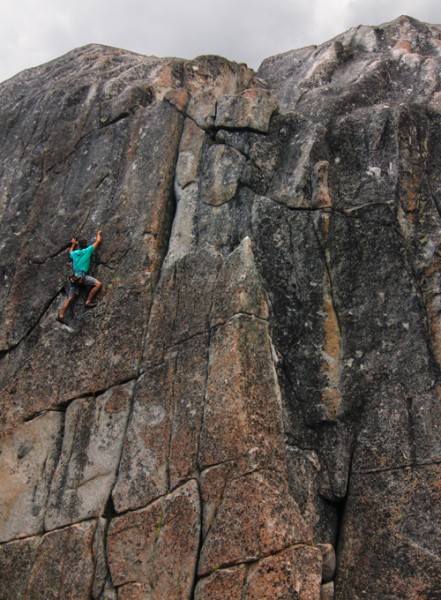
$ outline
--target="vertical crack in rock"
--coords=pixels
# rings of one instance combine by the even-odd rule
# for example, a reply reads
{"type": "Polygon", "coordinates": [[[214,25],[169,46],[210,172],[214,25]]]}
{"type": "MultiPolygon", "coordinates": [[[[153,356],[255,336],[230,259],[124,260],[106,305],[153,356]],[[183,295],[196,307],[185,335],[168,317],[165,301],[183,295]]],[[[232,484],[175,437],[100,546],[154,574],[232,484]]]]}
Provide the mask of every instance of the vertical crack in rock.
{"type": "Polygon", "coordinates": [[[97,599],[103,597],[111,585],[109,574],[110,574],[107,560],[106,545],[107,532],[109,527],[111,515],[109,514],[108,519],[102,518],[98,519],[97,526],[93,542],[92,551],[92,555],[94,567],[94,576],[92,592],[92,598],[97,599]]]}
{"type": "Polygon", "coordinates": [[[434,227],[436,221],[435,217],[440,215],[439,206],[432,190],[431,179],[428,174],[429,146],[432,142],[432,125],[426,115],[418,119],[420,113],[416,110],[403,110],[399,123],[398,138],[399,161],[402,177],[398,189],[400,205],[399,210],[399,224],[406,246],[409,267],[413,274],[416,287],[420,292],[426,315],[429,344],[436,364],[441,368],[441,341],[438,294],[439,284],[439,233],[434,227]],[[413,148],[411,141],[415,141],[418,145],[417,150],[413,148]],[[431,199],[432,207],[427,201],[431,199]]]}
{"type": "Polygon", "coordinates": [[[173,365],[172,368],[173,375],[171,379],[170,394],[171,399],[170,408],[170,422],[168,438],[165,441],[167,447],[165,459],[166,463],[166,490],[172,490],[174,486],[172,486],[171,469],[171,463],[172,445],[176,414],[177,410],[176,405],[179,400],[176,396],[175,384],[177,372],[177,355],[171,361],[173,365]]]}
{"type": "MultiPolygon", "coordinates": [[[[197,436],[197,465],[199,473],[199,479],[198,483],[200,487],[200,479],[203,469],[200,459],[201,449],[201,438],[204,431],[205,413],[207,398],[207,386],[209,377],[210,361],[210,350],[212,342],[213,332],[213,326],[212,322],[213,314],[213,309],[215,301],[215,293],[213,293],[211,297],[211,302],[208,313],[210,321],[208,332],[206,359],[205,365],[206,365],[205,371],[204,390],[203,400],[199,432],[197,436]]],[[[215,276],[213,290],[217,289],[222,266],[220,264],[215,276]]],[[[201,528],[201,538],[203,538],[203,528],[201,528]]]]}
{"type": "Polygon", "coordinates": [[[324,269],[323,296],[323,319],[324,339],[323,356],[324,360],[321,370],[327,381],[327,387],[323,390],[322,397],[328,413],[330,420],[335,421],[337,417],[342,400],[340,385],[341,373],[342,341],[341,328],[339,323],[338,312],[336,311],[330,262],[330,247],[333,242],[329,240],[330,235],[331,215],[324,213],[319,213],[319,219],[314,224],[318,245],[322,249],[324,269]],[[321,225],[321,231],[316,231],[321,225]]]}

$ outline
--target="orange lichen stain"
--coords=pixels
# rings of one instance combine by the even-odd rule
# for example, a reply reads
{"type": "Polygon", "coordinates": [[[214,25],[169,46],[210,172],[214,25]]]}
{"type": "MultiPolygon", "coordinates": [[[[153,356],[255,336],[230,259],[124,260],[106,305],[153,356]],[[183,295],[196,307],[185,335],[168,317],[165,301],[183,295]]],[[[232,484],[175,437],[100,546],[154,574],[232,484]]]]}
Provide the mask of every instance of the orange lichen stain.
{"type": "Polygon", "coordinates": [[[437,492],[441,491],[441,479],[437,479],[431,483],[431,487],[433,491],[437,492]]]}
{"type": "Polygon", "coordinates": [[[328,177],[329,163],[326,161],[320,161],[314,166],[313,183],[313,189],[312,206],[317,207],[326,208],[332,206],[332,201],[329,190],[328,177]]]}
{"type": "Polygon", "coordinates": [[[403,178],[404,182],[403,189],[403,207],[406,213],[410,213],[414,212],[418,210],[420,201],[421,181],[421,174],[415,169],[414,171],[406,173],[403,178]]]}
{"type": "Polygon", "coordinates": [[[410,191],[406,194],[405,200],[406,204],[405,203],[406,211],[407,212],[416,212],[419,206],[419,197],[417,193],[410,191]]]}
{"type": "Polygon", "coordinates": [[[399,40],[394,47],[394,49],[401,50],[405,52],[412,53],[413,49],[412,45],[409,41],[405,40],[399,40]]]}
{"type": "Polygon", "coordinates": [[[341,393],[339,389],[326,389],[322,391],[322,396],[323,402],[326,407],[328,411],[329,418],[336,421],[338,410],[340,406],[342,398],[341,393]]]}
{"type": "Polygon", "coordinates": [[[441,271],[441,244],[437,249],[435,253],[434,257],[429,265],[424,269],[423,274],[425,278],[429,278],[430,277],[435,273],[439,271],[441,271]]]}
{"type": "Polygon", "coordinates": [[[329,236],[330,224],[330,215],[328,214],[324,214],[322,218],[322,224],[324,241],[327,242],[329,236]]]}
{"type": "Polygon", "coordinates": [[[106,403],[104,408],[105,412],[109,414],[118,413],[124,410],[127,406],[130,401],[130,397],[126,392],[122,391],[123,392],[114,392],[110,400],[106,403]]]}
{"type": "Polygon", "coordinates": [[[334,308],[332,300],[328,294],[325,294],[323,305],[323,308],[325,312],[324,326],[325,336],[325,353],[336,359],[340,357],[340,330],[336,314],[334,308]]]}
{"type": "MultiPolygon", "coordinates": [[[[332,285],[328,268],[326,268],[323,281],[323,329],[324,333],[323,352],[323,361],[321,369],[321,373],[325,376],[327,383],[326,387],[322,390],[322,399],[324,404],[327,408],[329,418],[336,420],[342,398],[340,389],[341,367],[341,333],[337,315],[335,309],[332,294],[332,285]]],[[[326,245],[329,239],[331,216],[330,214],[324,214],[321,221],[322,232],[323,240],[325,244],[325,260],[328,266],[330,263],[330,253],[326,245]]]]}
{"type": "Polygon", "coordinates": [[[336,419],[338,410],[342,399],[341,392],[339,388],[341,373],[341,333],[336,313],[329,288],[329,282],[325,282],[325,288],[323,305],[324,319],[323,323],[324,333],[324,344],[323,351],[324,361],[322,365],[321,371],[326,377],[328,384],[326,388],[322,391],[322,396],[323,402],[327,408],[330,419],[336,419]]]}

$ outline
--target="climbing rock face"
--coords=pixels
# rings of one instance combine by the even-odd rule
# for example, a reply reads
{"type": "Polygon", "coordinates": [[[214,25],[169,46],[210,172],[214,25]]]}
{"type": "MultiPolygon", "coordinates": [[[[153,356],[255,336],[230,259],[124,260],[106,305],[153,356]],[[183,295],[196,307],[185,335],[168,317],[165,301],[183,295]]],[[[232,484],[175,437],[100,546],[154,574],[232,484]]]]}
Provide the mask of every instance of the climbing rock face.
{"type": "Polygon", "coordinates": [[[1,84],[0,261],[2,327],[0,331],[0,597],[5,600],[46,598],[113,600],[250,600],[392,598],[417,600],[441,598],[441,375],[441,27],[402,17],[383,26],[354,28],[321,46],[292,51],[263,61],[258,73],[220,57],[204,56],[191,61],[148,57],[97,45],[86,46],[1,84]],[[92,243],[99,228],[104,240],[94,255],[91,273],[104,283],[96,309],[84,310],[85,290],[71,307],[63,324],[55,319],[63,301],[70,239],[75,235],[92,243]]]}

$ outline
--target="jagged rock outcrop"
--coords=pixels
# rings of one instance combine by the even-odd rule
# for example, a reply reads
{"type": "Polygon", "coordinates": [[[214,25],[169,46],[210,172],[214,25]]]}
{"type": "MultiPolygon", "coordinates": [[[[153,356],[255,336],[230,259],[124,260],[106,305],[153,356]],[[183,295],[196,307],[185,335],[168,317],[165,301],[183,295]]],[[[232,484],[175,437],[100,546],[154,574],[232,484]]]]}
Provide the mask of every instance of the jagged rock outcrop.
{"type": "Polygon", "coordinates": [[[1,85],[0,249],[1,307],[0,599],[44,598],[245,600],[395,598],[414,600],[441,598],[441,466],[441,161],[438,150],[441,135],[441,28],[403,17],[381,27],[358,27],[321,46],[296,50],[265,60],[258,73],[219,57],[201,57],[192,61],[146,57],[93,44],[52,62],[25,72],[1,85]],[[62,325],[55,318],[62,302],[68,243],[74,233],[92,240],[100,227],[105,239],[94,258],[93,273],[105,283],[97,309],[85,311],[80,297],[62,325]]]}

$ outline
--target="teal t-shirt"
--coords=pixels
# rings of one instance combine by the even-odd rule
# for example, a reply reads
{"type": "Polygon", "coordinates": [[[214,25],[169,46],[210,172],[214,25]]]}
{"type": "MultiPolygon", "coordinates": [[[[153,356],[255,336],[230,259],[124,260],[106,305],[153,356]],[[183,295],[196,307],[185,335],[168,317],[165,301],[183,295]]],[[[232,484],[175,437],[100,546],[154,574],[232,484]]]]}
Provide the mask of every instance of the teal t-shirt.
{"type": "Polygon", "coordinates": [[[76,250],[70,253],[70,256],[73,262],[73,272],[82,271],[88,273],[90,267],[91,257],[94,251],[94,246],[92,245],[84,249],[76,250]]]}

